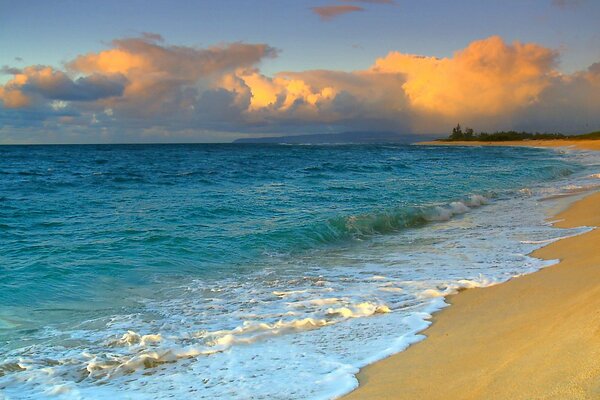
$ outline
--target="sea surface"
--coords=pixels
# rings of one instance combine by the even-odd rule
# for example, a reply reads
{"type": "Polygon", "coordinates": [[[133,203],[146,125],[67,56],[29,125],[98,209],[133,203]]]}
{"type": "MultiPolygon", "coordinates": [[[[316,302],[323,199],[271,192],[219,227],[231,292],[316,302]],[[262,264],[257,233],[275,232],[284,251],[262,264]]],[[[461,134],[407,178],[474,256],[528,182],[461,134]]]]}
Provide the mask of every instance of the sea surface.
{"type": "Polygon", "coordinates": [[[399,351],[424,338],[419,332],[428,326],[431,313],[445,307],[444,297],[462,288],[492,285],[552,264],[526,256],[533,250],[560,237],[582,232],[586,228],[566,230],[551,227],[546,218],[566,201],[561,195],[580,193],[600,185],[600,160],[597,155],[579,151],[500,147],[473,148],[388,145],[182,145],[0,146],[0,399],[160,399],[168,397],[198,399],[330,399],[355,388],[358,368],[399,351]]]}

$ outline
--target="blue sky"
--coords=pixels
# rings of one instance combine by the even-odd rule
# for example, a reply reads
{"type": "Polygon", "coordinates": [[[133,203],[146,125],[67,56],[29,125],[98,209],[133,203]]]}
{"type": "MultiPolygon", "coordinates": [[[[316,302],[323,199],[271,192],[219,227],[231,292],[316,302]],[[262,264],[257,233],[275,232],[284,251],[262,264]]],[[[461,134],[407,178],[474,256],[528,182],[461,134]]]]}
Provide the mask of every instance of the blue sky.
{"type": "Polygon", "coordinates": [[[526,1],[405,1],[399,0],[394,4],[364,4],[365,11],[340,16],[330,21],[322,21],[311,11],[312,7],[332,4],[336,1],[274,0],[243,1],[237,0],[213,1],[113,1],[19,1],[1,0],[0,5],[0,65],[18,65],[14,58],[21,57],[26,64],[47,64],[55,66],[82,53],[102,50],[111,39],[137,35],[143,32],[158,32],[170,43],[202,47],[223,42],[267,43],[281,50],[279,58],[265,65],[265,72],[317,69],[354,70],[368,67],[374,59],[394,50],[410,53],[446,57],[475,39],[498,35],[508,41],[517,40],[536,43],[561,50],[561,68],[568,73],[583,68],[600,59],[600,2],[591,0],[556,2],[550,0],[526,1]]]}

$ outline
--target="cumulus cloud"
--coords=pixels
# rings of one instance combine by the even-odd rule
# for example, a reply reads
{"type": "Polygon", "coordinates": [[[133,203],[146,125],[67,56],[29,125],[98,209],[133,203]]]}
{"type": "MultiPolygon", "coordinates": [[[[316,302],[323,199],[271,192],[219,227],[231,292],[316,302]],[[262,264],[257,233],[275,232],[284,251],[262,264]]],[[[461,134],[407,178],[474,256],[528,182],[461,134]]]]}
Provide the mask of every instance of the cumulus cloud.
{"type": "Polygon", "coordinates": [[[67,64],[69,70],[77,74],[119,74],[125,77],[128,82],[121,97],[104,103],[108,106],[124,111],[131,116],[141,116],[178,113],[195,110],[194,102],[201,92],[210,88],[213,81],[225,74],[236,69],[253,66],[265,58],[275,56],[276,50],[264,44],[248,44],[238,43],[201,49],[189,47],[162,45],[158,43],[162,38],[146,34],[141,38],[133,38],[114,40],[112,49],[96,53],[92,53],[80,56],[67,64]]]}
{"type": "Polygon", "coordinates": [[[534,44],[524,44],[517,42],[508,45],[499,36],[473,42],[466,49],[456,52],[452,58],[444,58],[424,57],[393,52],[378,60],[372,68],[374,72],[401,73],[407,78],[403,88],[411,103],[416,108],[449,116],[492,115],[508,112],[536,101],[538,96],[550,82],[549,77],[555,74],[554,69],[558,53],[534,44]]]}
{"type": "Polygon", "coordinates": [[[192,81],[212,73],[222,72],[243,66],[254,65],[264,57],[276,55],[276,50],[264,44],[248,44],[238,43],[201,49],[183,46],[164,45],[158,44],[163,39],[158,35],[145,33],[142,38],[131,38],[114,40],[112,49],[96,53],[91,53],[77,57],[66,66],[79,73],[112,73],[133,74],[137,73],[150,74],[162,73],[179,76],[183,80],[192,81]]]}
{"type": "Polygon", "coordinates": [[[393,52],[375,60],[369,69],[350,72],[323,70],[281,72],[270,76],[261,72],[260,65],[278,54],[269,45],[236,43],[204,48],[166,45],[159,35],[145,34],[141,37],[115,40],[109,49],[81,55],[66,63],[63,70],[42,65],[22,68],[3,68],[2,72],[13,76],[0,89],[0,119],[5,127],[14,126],[17,133],[29,126],[43,132],[54,131],[85,132],[102,137],[117,137],[119,132],[126,132],[130,138],[139,138],[140,132],[172,138],[179,133],[188,137],[195,131],[201,141],[209,131],[212,139],[218,131],[228,138],[234,133],[287,133],[353,130],[391,130],[406,133],[441,133],[458,122],[483,130],[514,129],[545,131],[582,132],[600,127],[600,63],[590,66],[587,70],[565,75],[557,69],[559,55],[556,51],[531,43],[507,43],[497,36],[475,41],[446,58],[441,58],[393,52]]]}
{"type": "Polygon", "coordinates": [[[54,100],[79,101],[92,101],[115,96],[121,96],[124,90],[125,80],[122,75],[116,75],[106,76],[98,74],[94,74],[78,78],[73,80],[67,76],[64,72],[57,71],[49,67],[29,67],[24,69],[22,73],[27,79],[21,87],[25,93],[34,93],[42,95],[44,98],[54,100]]]}
{"type": "Polygon", "coordinates": [[[6,108],[17,108],[29,106],[38,98],[42,100],[93,101],[105,98],[122,95],[126,80],[121,76],[105,76],[97,74],[77,78],[73,80],[64,73],[47,66],[31,66],[22,70],[7,68],[3,70],[14,75],[0,90],[0,99],[6,108]]]}
{"type": "Polygon", "coordinates": [[[341,126],[345,129],[383,129],[406,129],[409,118],[406,99],[402,94],[403,78],[397,74],[375,73],[368,71],[346,72],[317,70],[301,72],[284,72],[276,74],[273,78],[262,75],[257,71],[238,71],[235,76],[239,86],[233,90],[245,97],[250,97],[249,105],[245,113],[246,119],[254,123],[268,126],[297,125],[308,123],[325,125],[330,124],[341,126]]]}
{"type": "Polygon", "coordinates": [[[503,128],[512,123],[511,117],[537,104],[547,89],[564,79],[555,69],[558,55],[555,51],[533,44],[505,43],[499,36],[473,42],[449,58],[438,58],[392,52],[386,56],[376,60],[372,67],[364,71],[347,72],[325,71],[283,72],[271,77],[264,76],[257,70],[236,72],[234,77],[229,78],[227,89],[234,91],[245,99],[250,99],[246,113],[253,121],[273,124],[288,120],[339,124],[348,127],[369,125],[373,128],[400,129],[422,132],[440,132],[457,121],[466,121],[484,129],[503,128]]]}
{"type": "Polygon", "coordinates": [[[595,131],[600,128],[600,63],[595,63],[585,70],[569,75],[558,74],[552,77],[547,87],[540,95],[537,102],[520,110],[512,116],[525,130],[544,130],[566,132],[586,132],[595,131]]]}
{"type": "Polygon", "coordinates": [[[333,6],[312,7],[311,10],[316,14],[323,20],[330,20],[335,17],[345,14],[353,12],[360,12],[364,11],[364,8],[358,6],[348,5],[331,5],[333,6]]]}

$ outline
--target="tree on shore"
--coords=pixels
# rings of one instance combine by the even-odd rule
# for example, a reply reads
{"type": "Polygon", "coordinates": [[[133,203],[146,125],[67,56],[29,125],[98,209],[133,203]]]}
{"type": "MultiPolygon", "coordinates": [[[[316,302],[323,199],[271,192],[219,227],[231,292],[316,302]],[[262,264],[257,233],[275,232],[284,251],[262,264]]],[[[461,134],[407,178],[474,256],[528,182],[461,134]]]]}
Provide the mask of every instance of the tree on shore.
{"type": "Polygon", "coordinates": [[[475,138],[475,134],[473,129],[468,127],[463,131],[461,126],[458,123],[456,127],[452,129],[452,134],[451,134],[449,139],[451,140],[462,141],[460,140],[467,141],[474,140],[475,138]]]}
{"type": "Polygon", "coordinates": [[[473,140],[474,138],[474,130],[471,128],[466,128],[464,134],[464,140],[473,140]]]}
{"type": "Polygon", "coordinates": [[[590,138],[595,135],[600,139],[600,132],[581,136],[566,136],[560,133],[534,133],[511,131],[498,131],[490,134],[483,132],[475,133],[473,129],[466,127],[463,132],[463,129],[458,123],[457,126],[452,129],[452,132],[446,140],[453,141],[488,141],[492,142],[503,141],[536,140],[549,140],[571,138],[575,139],[580,138],[590,138]]]}
{"type": "Polygon", "coordinates": [[[464,139],[464,135],[461,128],[460,124],[456,124],[458,125],[452,130],[452,134],[450,135],[450,139],[453,140],[460,140],[464,139]]]}

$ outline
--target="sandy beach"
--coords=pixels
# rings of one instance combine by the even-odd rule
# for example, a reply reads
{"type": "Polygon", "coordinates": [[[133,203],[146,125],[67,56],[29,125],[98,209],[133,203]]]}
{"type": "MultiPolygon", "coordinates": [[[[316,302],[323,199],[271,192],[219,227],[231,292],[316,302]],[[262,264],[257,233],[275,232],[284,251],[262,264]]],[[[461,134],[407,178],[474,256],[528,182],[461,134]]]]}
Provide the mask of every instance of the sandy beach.
{"type": "MultiPolygon", "coordinates": [[[[555,242],[532,253],[536,257],[561,262],[532,274],[519,277],[502,284],[482,289],[469,289],[447,299],[451,306],[434,316],[432,325],[422,333],[428,338],[403,352],[364,368],[358,375],[361,386],[344,399],[596,399],[600,398],[600,250],[600,230],[593,230],[584,234],[555,242]]],[[[576,202],[553,218],[556,227],[600,226],[600,193],[594,193],[576,202]]],[[[548,147],[571,146],[582,149],[600,150],[600,141],[552,141],[490,143],[472,142],[455,142],[450,145],[491,145],[548,147]]],[[[449,145],[443,142],[425,142],[420,144],[449,145]]]]}
{"type": "Polygon", "coordinates": [[[485,142],[475,141],[456,141],[452,142],[432,141],[419,142],[418,145],[453,146],[512,146],[535,147],[572,147],[583,150],[600,150],[600,140],[524,140],[522,141],[485,142]]]}

